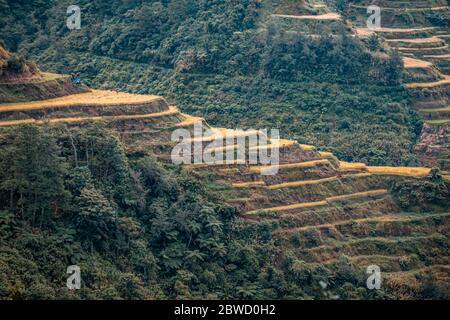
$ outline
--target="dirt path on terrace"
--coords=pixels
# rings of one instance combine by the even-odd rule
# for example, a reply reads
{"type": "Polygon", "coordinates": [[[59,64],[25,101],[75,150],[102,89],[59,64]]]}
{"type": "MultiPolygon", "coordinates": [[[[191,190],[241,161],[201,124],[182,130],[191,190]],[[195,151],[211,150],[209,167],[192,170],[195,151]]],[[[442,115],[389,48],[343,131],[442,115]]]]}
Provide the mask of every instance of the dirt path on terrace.
{"type": "Polygon", "coordinates": [[[317,15],[292,15],[276,14],[272,14],[272,16],[284,18],[298,19],[303,20],[341,20],[342,18],[339,14],[335,13],[325,13],[327,14],[317,15]]]}

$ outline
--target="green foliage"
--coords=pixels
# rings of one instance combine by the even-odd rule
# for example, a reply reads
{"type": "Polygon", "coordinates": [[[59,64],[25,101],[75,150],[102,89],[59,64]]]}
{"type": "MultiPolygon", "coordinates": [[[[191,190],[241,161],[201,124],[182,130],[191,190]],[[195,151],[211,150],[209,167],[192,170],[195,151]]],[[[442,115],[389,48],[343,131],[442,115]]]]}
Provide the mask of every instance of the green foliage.
{"type": "Polygon", "coordinates": [[[375,33],[371,35],[368,40],[368,46],[371,51],[376,51],[380,49],[380,40],[377,34],[376,35],[375,33]]]}
{"type": "MultiPolygon", "coordinates": [[[[148,156],[127,156],[118,138],[100,124],[72,128],[63,125],[39,127],[29,125],[0,131],[0,299],[153,299],[157,298],[260,299],[327,299],[336,296],[345,299],[391,297],[385,292],[367,293],[362,273],[344,256],[332,265],[308,263],[299,259],[295,252],[276,249],[269,224],[248,225],[236,219],[236,211],[209,190],[210,184],[183,172],[163,165],[148,156]],[[82,289],[74,292],[65,289],[65,270],[71,264],[78,264],[82,271],[82,289]]],[[[204,115],[210,123],[227,127],[279,128],[284,136],[331,151],[344,160],[383,165],[416,164],[413,147],[422,126],[416,115],[408,109],[409,99],[405,90],[399,86],[401,59],[396,52],[384,52],[375,39],[364,42],[349,36],[341,26],[333,37],[323,31],[317,38],[285,32],[283,25],[261,21],[266,12],[260,1],[182,0],[152,1],[127,1],[79,0],[82,11],[82,30],[70,32],[60,20],[71,1],[26,1],[0,0],[0,35],[11,50],[29,53],[40,60],[49,70],[80,75],[94,86],[141,93],[163,94],[187,112],[204,115]]],[[[394,183],[392,189],[403,207],[416,209],[445,204],[449,195],[448,187],[434,170],[429,181],[409,180],[394,183]]],[[[292,243],[313,247],[321,244],[320,231],[312,229],[305,237],[293,236],[292,243]]],[[[442,296],[441,287],[425,284],[421,289],[423,297],[442,296]]],[[[12,59],[7,68],[23,71],[27,65],[12,59]]],[[[343,11],[346,1],[337,1],[338,9],[343,11]]]]}
{"type": "Polygon", "coordinates": [[[450,194],[450,186],[449,182],[442,179],[436,172],[436,170],[432,170],[430,174],[430,179],[425,180],[423,179],[419,180],[415,179],[406,179],[403,181],[394,181],[391,186],[391,189],[401,207],[407,210],[427,211],[440,210],[448,210],[450,194]]]}
{"type": "MultiPolygon", "coordinates": [[[[71,128],[61,125],[40,127],[30,126],[2,129],[0,161],[2,175],[0,181],[0,298],[7,299],[132,299],[189,298],[252,299],[309,298],[326,299],[333,298],[336,291],[349,298],[365,297],[361,272],[344,261],[332,267],[318,266],[297,259],[289,250],[278,252],[272,238],[270,224],[246,224],[235,218],[235,209],[222,205],[223,201],[210,194],[207,183],[177,170],[169,169],[147,156],[129,158],[125,156],[120,142],[100,124],[87,124],[79,128],[71,128]],[[82,289],[75,291],[65,289],[66,267],[75,264],[81,267],[82,289]],[[118,190],[128,192],[135,201],[131,204],[116,194],[118,190]],[[319,285],[320,280],[330,284],[325,291],[319,285]]],[[[314,246],[320,244],[320,233],[315,229],[303,239],[295,238],[294,242],[314,246]]]]}
{"type": "Polygon", "coordinates": [[[234,223],[234,210],[210,201],[211,196],[202,183],[183,173],[168,170],[149,157],[128,160],[118,139],[98,123],[77,128],[69,128],[63,125],[39,127],[29,125],[1,130],[0,223],[0,297],[5,298],[43,299],[62,298],[90,298],[127,299],[213,297],[256,297],[259,270],[265,263],[269,249],[267,244],[240,240],[240,227],[234,223]],[[63,289],[65,285],[65,269],[72,264],[78,264],[82,271],[83,290],[73,292],[63,289]]]}
{"type": "Polygon", "coordinates": [[[13,131],[1,136],[2,156],[0,160],[1,171],[0,176],[0,190],[2,194],[2,201],[5,205],[4,208],[17,213],[33,225],[38,222],[42,225],[49,223],[52,217],[59,214],[66,204],[67,193],[64,187],[64,178],[67,171],[67,166],[62,157],[60,148],[57,144],[55,139],[47,130],[32,126],[24,126],[21,130],[13,131]]]}
{"type": "MultiPolygon", "coordinates": [[[[29,18],[24,25],[23,19],[28,13],[7,0],[5,5],[12,11],[8,24],[0,25],[1,34],[9,47],[33,54],[49,70],[70,74],[80,74],[86,82],[94,86],[126,91],[164,95],[186,112],[204,116],[212,124],[219,126],[250,128],[278,128],[284,136],[331,151],[343,160],[367,162],[374,165],[412,165],[417,163],[413,149],[422,127],[417,115],[408,109],[409,96],[399,85],[402,64],[399,54],[380,48],[373,38],[367,43],[349,35],[342,25],[338,26],[332,37],[327,30],[319,31],[319,37],[310,37],[302,34],[286,32],[283,24],[264,20],[268,9],[266,3],[252,0],[226,2],[196,0],[144,1],[114,1],[107,6],[100,0],[79,2],[83,16],[82,29],[72,32],[60,23],[61,16],[70,1],[52,1],[38,8],[39,0],[29,3],[35,9],[34,14],[42,18],[40,24],[29,18]],[[32,30],[40,30],[40,36],[18,35],[10,29],[15,25],[32,30]]],[[[342,9],[346,2],[339,2],[342,9]]]]}
{"type": "Polygon", "coordinates": [[[102,195],[100,191],[94,188],[83,188],[80,193],[80,196],[76,199],[77,203],[77,211],[75,219],[75,226],[80,232],[80,237],[84,240],[89,241],[91,245],[95,244],[101,248],[103,245],[109,243],[111,239],[109,238],[111,234],[114,234],[115,224],[115,212],[108,200],[102,195]]]}

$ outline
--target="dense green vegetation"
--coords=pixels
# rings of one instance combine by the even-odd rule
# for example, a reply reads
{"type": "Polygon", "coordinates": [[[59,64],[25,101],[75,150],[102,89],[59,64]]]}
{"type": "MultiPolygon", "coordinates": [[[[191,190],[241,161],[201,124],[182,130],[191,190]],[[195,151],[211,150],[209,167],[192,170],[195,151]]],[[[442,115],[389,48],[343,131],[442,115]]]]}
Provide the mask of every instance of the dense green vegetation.
{"type": "MultiPolygon", "coordinates": [[[[448,285],[420,274],[415,292],[404,294],[403,287],[383,286],[381,290],[367,290],[365,269],[340,252],[333,263],[311,263],[300,259],[297,251],[317,247],[324,242],[318,227],[288,235],[291,246],[279,245],[282,240],[273,235],[271,222],[249,223],[238,217],[236,209],[226,204],[224,185],[214,183],[204,174],[190,173],[138,152],[127,154],[118,137],[103,124],[90,123],[72,127],[67,125],[21,126],[0,129],[0,299],[320,299],[342,299],[449,298],[448,285]],[[74,264],[81,267],[82,289],[73,291],[66,289],[66,267],[74,264]]],[[[41,0],[0,0],[0,38],[10,50],[33,57],[48,71],[79,75],[83,82],[93,87],[163,95],[185,112],[203,116],[212,124],[226,127],[279,128],[282,135],[332,152],[341,159],[381,165],[413,165],[418,163],[412,151],[421,129],[421,122],[410,108],[408,95],[400,85],[402,70],[399,54],[383,49],[375,36],[364,42],[350,36],[342,24],[320,27],[314,37],[288,32],[288,26],[267,18],[269,7],[267,1],[247,0],[193,0],[127,1],[79,0],[82,11],[82,30],[70,31],[65,27],[66,9],[71,1],[41,0]]],[[[401,270],[416,270],[445,260],[440,253],[448,251],[448,238],[441,233],[427,234],[446,217],[439,217],[428,229],[419,225],[397,227],[414,230],[393,246],[397,229],[375,223],[359,226],[350,221],[351,235],[345,245],[357,243],[356,247],[340,248],[370,254],[400,252],[401,270]]],[[[427,179],[397,178],[390,179],[390,192],[400,208],[419,217],[427,212],[448,213],[449,183],[444,181],[437,169],[427,179]]],[[[2,63],[2,72],[24,74],[33,65],[17,53],[2,63]]],[[[329,215],[360,213],[365,209],[336,203],[329,215]]],[[[323,257],[337,248],[340,239],[329,236],[323,257]]],[[[331,1],[342,11],[347,1],[331,1]]],[[[317,212],[318,222],[327,212],[317,212]]],[[[385,214],[375,205],[370,210],[385,214]]]]}
{"type": "Polygon", "coordinates": [[[210,201],[209,196],[200,183],[179,172],[167,171],[148,157],[135,160],[127,159],[118,140],[99,126],[89,126],[83,129],[70,129],[63,127],[43,128],[25,126],[2,132],[1,147],[0,224],[1,228],[0,295],[4,298],[69,298],[74,296],[65,287],[65,269],[72,264],[80,265],[82,272],[83,289],[75,293],[79,298],[115,298],[138,299],[148,298],[241,297],[239,292],[257,281],[263,261],[268,259],[267,253],[257,241],[243,243],[234,231],[234,210],[210,201]]]}
{"type": "Polygon", "coordinates": [[[391,188],[398,202],[403,209],[408,210],[427,211],[431,211],[442,206],[444,207],[448,205],[450,194],[450,186],[449,182],[443,179],[438,168],[433,168],[428,177],[428,179],[424,180],[408,179],[405,181],[398,182],[394,181],[391,188]]]}
{"type": "Polygon", "coordinates": [[[49,71],[80,75],[83,81],[93,86],[143,93],[157,93],[163,95],[186,112],[203,116],[213,125],[250,128],[279,128],[283,136],[318,146],[333,152],[342,159],[360,161],[382,165],[408,165],[417,163],[413,149],[421,128],[421,123],[413,112],[409,110],[409,99],[404,89],[398,85],[402,73],[400,57],[394,52],[385,52],[374,38],[365,43],[348,35],[343,25],[336,24],[333,36],[325,26],[318,30],[319,35],[315,37],[289,32],[280,21],[267,19],[269,4],[253,0],[224,2],[220,1],[115,1],[107,5],[102,1],[79,1],[82,12],[82,30],[70,31],[65,26],[67,1],[51,1],[44,4],[37,0],[18,6],[15,1],[3,0],[3,8],[11,12],[0,27],[0,34],[9,48],[30,54],[49,71]]]}
{"type": "Polygon", "coordinates": [[[331,291],[343,298],[389,298],[390,294],[383,291],[372,292],[365,289],[365,274],[344,257],[335,265],[313,268],[288,252],[279,253],[274,244],[270,230],[266,224],[246,226],[237,219],[233,209],[223,205],[210,184],[188,175],[175,168],[164,167],[148,156],[127,158],[118,139],[99,124],[77,128],[69,128],[63,125],[39,127],[29,125],[2,130],[0,144],[0,292],[0,298],[29,299],[72,298],[120,298],[129,299],[164,298],[331,298],[331,291]],[[73,264],[81,266],[82,290],[70,291],[65,288],[66,267],[73,264]],[[327,291],[320,289],[319,280],[329,284],[327,291]]]}
{"type": "Polygon", "coordinates": [[[275,79],[294,80],[301,75],[348,83],[368,82],[395,84],[399,81],[401,64],[398,57],[372,55],[359,40],[350,37],[342,25],[339,36],[333,37],[324,32],[319,38],[312,38],[299,34],[289,34],[275,21],[261,22],[262,2],[253,0],[222,2],[218,0],[208,1],[202,0],[192,1],[182,0],[160,1],[113,1],[107,4],[98,1],[80,1],[84,27],[72,33],[62,22],[69,1],[54,1],[39,8],[40,1],[33,1],[26,6],[17,6],[16,2],[5,1],[4,8],[9,8],[13,14],[4,23],[2,30],[7,45],[10,49],[23,48],[33,51],[54,47],[53,41],[57,41],[64,50],[82,52],[136,62],[150,63],[175,69],[179,72],[252,76],[259,73],[275,79]],[[31,16],[39,18],[39,22],[27,20],[18,35],[16,30],[11,30],[28,11],[31,16]]]}

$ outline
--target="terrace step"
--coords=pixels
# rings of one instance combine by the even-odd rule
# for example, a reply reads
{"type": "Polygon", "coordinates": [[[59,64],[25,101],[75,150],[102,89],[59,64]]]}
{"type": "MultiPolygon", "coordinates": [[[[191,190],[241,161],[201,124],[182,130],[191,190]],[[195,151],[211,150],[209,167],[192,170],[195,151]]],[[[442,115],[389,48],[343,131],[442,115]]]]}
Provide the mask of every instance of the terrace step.
{"type": "Polygon", "coordinates": [[[205,120],[205,119],[201,117],[197,117],[181,113],[181,115],[183,118],[183,120],[175,125],[178,127],[182,127],[189,126],[193,125],[198,122],[204,122],[205,120]]]}
{"type": "Polygon", "coordinates": [[[88,92],[70,95],[62,97],[38,101],[1,104],[0,105],[0,112],[13,111],[22,111],[52,108],[84,106],[107,106],[130,105],[140,105],[157,101],[163,101],[163,98],[159,96],[149,95],[141,95],[105,90],[92,90],[88,92]]]}
{"type": "Polygon", "coordinates": [[[417,177],[423,177],[427,176],[430,172],[431,168],[419,167],[397,167],[375,166],[368,166],[367,168],[369,173],[375,174],[390,175],[406,176],[417,177]]]}
{"type": "Polygon", "coordinates": [[[432,65],[432,63],[430,62],[412,58],[406,57],[403,58],[404,66],[406,68],[430,68],[432,65]]]}
{"type": "MultiPolygon", "coordinates": [[[[385,215],[391,214],[398,211],[397,206],[389,196],[385,196],[374,199],[366,199],[362,201],[345,204],[338,206],[320,207],[297,211],[283,213],[282,215],[264,216],[264,220],[273,223],[273,228],[284,228],[289,229],[307,226],[317,224],[325,224],[337,221],[375,217],[385,215]]],[[[255,215],[248,215],[243,218],[248,219],[257,220],[262,217],[255,215]]]]}
{"type": "Polygon", "coordinates": [[[432,235],[399,237],[392,239],[388,239],[381,237],[373,237],[353,239],[345,241],[336,241],[332,244],[327,244],[312,248],[298,250],[297,255],[302,259],[308,262],[320,262],[338,258],[342,254],[353,256],[372,254],[388,254],[393,255],[416,254],[420,255],[421,259],[440,257],[448,263],[449,240],[445,235],[439,234],[430,234],[432,235]],[[428,248],[426,258],[423,254],[423,248],[428,248]]]}
{"type": "Polygon", "coordinates": [[[81,117],[59,118],[51,118],[39,120],[33,119],[18,120],[4,121],[0,121],[0,126],[10,126],[26,124],[34,124],[59,123],[75,123],[87,121],[112,121],[129,120],[142,119],[157,118],[172,115],[178,114],[179,112],[177,108],[171,105],[168,110],[160,112],[148,114],[125,115],[111,116],[101,116],[81,117]]]}
{"type": "MultiPolygon", "coordinates": [[[[446,260],[438,257],[428,258],[424,261],[416,254],[393,255],[391,256],[379,254],[372,255],[366,255],[346,256],[349,262],[364,269],[365,269],[370,265],[378,265],[384,274],[386,274],[388,279],[391,275],[406,274],[420,270],[425,270],[429,268],[438,268],[448,266],[444,264],[446,260]]],[[[331,265],[339,263],[339,258],[322,262],[321,264],[327,265],[331,265]]]]}
{"type": "Polygon", "coordinates": [[[339,164],[338,171],[345,171],[358,170],[367,171],[367,167],[366,164],[362,163],[352,163],[343,161],[339,161],[339,164]]]}
{"type": "Polygon", "coordinates": [[[450,117],[450,106],[446,106],[448,107],[438,108],[433,108],[419,109],[418,112],[423,115],[424,118],[428,118],[433,120],[437,120],[441,118],[445,119],[446,118],[450,117]]]}
{"type": "Polygon", "coordinates": [[[412,52],[410,53],[429,51],[439,51],[446,50],[449,48],[446,44],[441,46],[435,47],[397,47],[397,51],[398,50],[402,52],[412,52]]]}
{"type": "MultiPolygon", "coordinates": [[[[433,11],[445,11],[450,9],[448,6],[444,6],[424,7],[417,8],[405,7],[387,7],[383,6],[382,5],[381,10],[385,11],[389,11],[402,12],[400,11],[407,12],[414,12],[433,11]]],[[[354,8],[363,9],[367,10],[367,6],[362,5],[350,4],[349,6],[354,8]]]]}
{"type": "Polygon", "coordinates": [[[232,183],[232,186],[237,187],[254,187],[256,186],[269,189],[278,189],[285,188],[302,186],[319,184],[327,182],[336,181],[341,177],[366,177],[372,175],[369,173],[358,173],[354,174],[347,174],[340,176],[334,176],[318,179],[314,179],[295,181],[286,182],[273,184],[269,184],[264,181],[240,182],[232,183]]]}
{"type": "Polygon", "coordinates": [[[400,42],[410,44],[422,44],[427,43],[425,44],[434,43],[443,43],[443,41],[441,38],[441,36],[430,36],[432,37],[424,38],[408,38],[388,39],[384,40],[389,43],[393,43],[400,42]]]}
{"type": "Polygon", "coordinates": [[[447,234],[450,229],[450,213],[435,213],[437,214],[415,215],[391,214],[352,219],[337,220],[330,223],[306,225],[301,227],[287,228],[281,228],[274,231],[274,234],[279,235],[278,240],[282,242],[286,235],[297,233],[306,236],[308,232],[315,232],[322,244],[328,238],[333,238],[338,240],[342,240],[346,238],[358,238],[370,236],[388,238],[417,234],[425,235],[431,233],[447,234]]]}
{"type": "MultiPolygon", "coordinates": [[[[428,266],[421,268],[416,269],[408,270],[408,273],[414,273],[429,272],[433,270],[433,269],[437,269],[442,270],[447,273],[450,273],[450,265],[446,264],[437,264],[429,266],[428,266]]],[[[387,277],[392,276],[399,274],[399,272],[388,272],[385,274],[387,277]]],[[[404,272],[401,272],[401,274],[404,274],[404,272]]]]}
{"type": "Polygon", "coordinates": [[[443,74],[444,79],[442,80],[431,82],[413,83],[409,83],[405,84],[406,87],[411,89],[420,88],[429,88],[446,85],[450,84],[450,76],[444,75],[443,74]]]}
{"type": "Polygon", "coordinates": [[[368,6],[372,4],[378,5],[383,7],[388,6],[392,7],[393,9],[398,8],[410,8],[408,7],[420,8],[434,6],[432,7],[441,6],[445,6],[448,2],[445,0],[430,0],[426,1],[420,0],[400,1],[396,0],[395,1],[389,0],[354,0],[351,2],[356,2],[361,5],[368,6]]]}
{"type": "Polygon", "coordinates": [[[450,59],[450,53],[446,54],[438,55],[426,55],[422,56],[425,58],[438,59],[450,59]]]}
{"type": "Polygon", "coordinates": [[[450,119],[440,119],[438,120],[430,120],[424,121],[428,124],[433,125],[444,125],[448,123],[450,123],[450,119]]]}
{"type": "MultiPolygon", "coordinates": [[[[315,167],[319,165],[331,165],[330,161],[326,159],[317,159],[319,160],[315,160],[300,162],[295,162],[291,163],[281,164],[277,167],[281,170],[284,170],[302,168],[308,168],[315,167]]],[[[273,166],[250,166],[248,171],[255,173],[260,173],[264,171],[265,170],[271,170],[273,166]]]]}
{"type": "Polygon", "coordinates": [[[395,34],[413,34],[425,32],[428,32],[436,29],[436,27],[411,28],[392,28],[382,27],[380,28],[375,29],[363,28],[356,28],[356,34],[360,36],[369,36],[375,33],[389,33],[394,34],[393,38],[395,34]]]}
{"type": "Polygon", "coordinates": [[[328,197],[321,201],[296,203],[289,205],[280,206],[268,208],[263,208],[256,210],[245,212],[245,214],[255,214],[261,212],[279,212],[292,210],[297,209],[316,207],[327,205],[333,202],[337,202],[341,201],[358,199],[359,198],[372,197],[389,194],[386,189],[380,189],[378,190],[374,190],[344,195],[328,197]]]}

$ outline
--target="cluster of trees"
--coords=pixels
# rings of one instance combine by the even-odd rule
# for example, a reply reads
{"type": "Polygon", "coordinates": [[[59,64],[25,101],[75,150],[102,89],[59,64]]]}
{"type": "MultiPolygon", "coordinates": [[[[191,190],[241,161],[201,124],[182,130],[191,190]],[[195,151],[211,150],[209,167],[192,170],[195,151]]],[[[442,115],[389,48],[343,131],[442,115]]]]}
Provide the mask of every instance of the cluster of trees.
{"type": "Polygon", "coordinates": [[[89,52],[93,54],[172,68],[180,72],[253,76],[258,73],[274,79],[294,81],[303,75],[335,82],[356,83],[363,81],[384,84],[398,84],[401,74],[401,60],[396,54],[374,55],[360,40],[349,36],[343,24],[338,24],[339,34],[331,36],[332,29],[317,27],[323,31],[319,37],[310,37],[297,32],[289,33],[278,19],[263,23],[265,11],[262,2],[256,0],[234,1],[206,0],[128,1],[113,1],[107,4],[99,0],[78,2],[82,12],[82,28],[74,32],[65,27],[64,16],[68,1],[52,1],[39,8],[40,1],[36,0],[26,6],[19,6],[4,0],[3,6],[11,10],[13,14],[0,28],[10,49],[20,48],[31,52],[59,46],[65,50],[89,52]],[[24,34],[19,36],[10,29],[19,23],[24,23],[24,34]],[[33,8],[30,14],[34,19],[22,20],[28,7],[33,8]]]}
{"type": "Polygon", "coordinates": [[[404,181],[393,181],[391,185],[391,189],[398,203],[404,210],[413,211],[430,211],[443,210],[448,210],[450,195],[450,183],[442,178],[439,168],[433,168],[428,176],[427,180],[407,179],[404,181]]]}
{"type": "MultiPolygon", "coordinates": [[[[276,25],[272,25],[273,30],[269,31],[264,43],[258,46],[265,49],[260,53],[265,74],[271,78],[288,81],[296,80],[307,77],[316,81],[351,84],[365,83],[370,84],[379,84],[395,86],[400,82],[402,64],[400,56],[395,52],[380,54],[375,54],[359,39],[350,36],[343,26],[340,26],[339,34],[331,35],[325,30],[316,38],[294,33],[294,35],[278,30],[276,25]]],[[[374,46],[369,47],[376,52],[379,48],[374,46]]]]}

